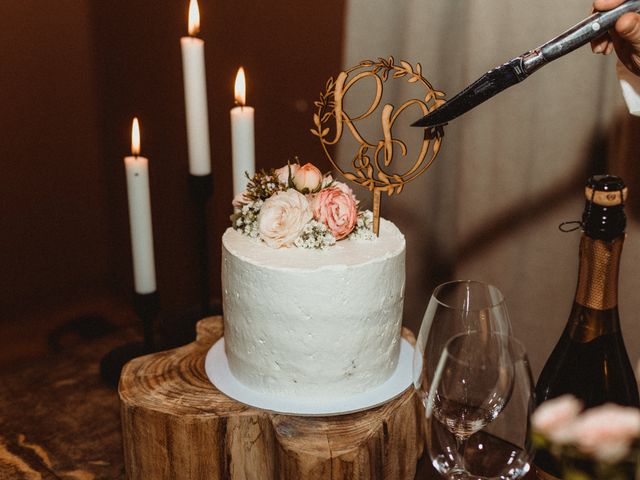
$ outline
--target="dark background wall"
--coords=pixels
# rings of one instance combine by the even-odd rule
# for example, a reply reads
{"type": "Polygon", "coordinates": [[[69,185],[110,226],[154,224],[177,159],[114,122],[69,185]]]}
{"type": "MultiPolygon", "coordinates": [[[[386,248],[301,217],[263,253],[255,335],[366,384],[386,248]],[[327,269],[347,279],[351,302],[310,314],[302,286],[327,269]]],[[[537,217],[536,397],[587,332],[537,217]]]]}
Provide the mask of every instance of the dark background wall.
{"type": "MultiPolygon", "coordinates": [[[[195,220],[187,183],[188,167],[179,38],[186,34],[187,1],[115,0],[107,2],[95,0],[9,0],[0,2],[0,161],[2,167],[0,197],[2,232],[0,239],[0,328],[5,364],[38,351],[50,331],[73,316],[89,313],[102,313],[116,322],[131,318],[129,306],[133,286],[123,158],[130,150],[130,121],[135,114],[141,119],[142,153],[149,158],[157,276],[163,315],[172,315],[197,303],[197,257],[195,249],[195,220]]],[[[277,166],[296,155],[327,167],[315,138],[309,134],[313,104],[327,77],[340,71],[343,16],[342,2],[269,2],[201,0],[200,6],[202,18],[201,35],[205,42],[214,188],[209,214],[212,297],[219,297],[220,237],[228,224],[232,198],[229,111],[233,104],[233,83],[238,66],[244,66],[248,77],[248,103],[256,108],[256,146],[257,168],[277,166]]]]}
{"type": "MultiPolygon", "coordinates": [[[[115,324],[137,324],[131,306],[133,286],[123,157],[130,152],[130,120],[137,114],[142,125],[142,152],[149,158],[158,287],[161,299],[161,320],[177,318],[199,304],[194,210],[187,185],[188,166],[179,38],[186,34],[188,0],[157,2],[150,0],[1,0],[0,13],[0,368],[45,351],[49,334],[81,315],[98,314],[115,324]]],[[[544,183],[558,165],[571,165],[566,149],[553,147],[554,138],[590,135],[591,130],[576,126],[564,114],[577,115],[579,105],[591,105],[588,94],[548,101],[558,88],[555,73],[573,90],[575,71],[586,78],[584,67],[595,69],[599,60],[584,48],[527,82],[527,97],[510,91],[450,127],[446,144],[460,155],[443,152],[429,174],[408,186],[401,198],[383,204],[383,216],[396,204],[392,219],[404,230],[410,249],[405,323],[416,331],[435,280],[456,276],[486,279],[505,289],[518,334],[528,339],[534,365],[541,366],[565,321],[575,282],[577,236],[555,236],[557,223],[578,216],[582,208],[581,187],[587,165],[621,174],[631,189],[629,233],[621,275],[621,310],[632,361],[638,356],[640,341],[633,319],[640,280],[634,272],[640,258],[640,244],[637,240],[640,195],[634,195],[640,178],[637,159],[640,123],[622,108],[614,122],[604,111],[591,145],[574,144],[588,153],[573,160],[581,169],[558,176],[574,201],[566,202],[534,190],[522,177],[534,167],[539,174],[528,177],[544,183]],[[530,127],[489,138],[490,149],[480,150],[483,127],[498,128],[489,116],[501,117],[500,101],[513,113],[509,98],[521,108],[523,98],[540,103],[539,117],[527,114],[530,127]],[[453,207],[463,219],[477,219],[482,209],[486,215],[480,230],[471,231],[468,222],[441,215],[427,199],[448,187],[466,197],[453,207]],[[486,185],[477,174],[484,173],[493,190],[522,194],[470,201],[486,185]],[[527,137],[527,142],[494,155],[493,146],[519,132],[527,137]],[[428,243],[435,239],[460,250],[441,265],[442,255],[428,243]],[[545,115],[556,118],[559,111],[567,130],[557,132],[545,115]],[[547,278],[554,278],[553,298],[544,290],[547,278]],[[539,157],[543,146],[555,148],[548,156],[539,157]],[[516,157],[528,168],[513,168],[516,157]],[[494,208],[498,199],[506,210],[494,208]],[[535,128],[548,130],[532,136],[535,128]],[[535,138],[536,148],[525,147],[535,138]]],[[[232,198],[229,111],[233,104],[233,83],[238,66],[244,65],[248,78],[248,103],[255,107],[257,168],[277,166],[296,155],[330,169],[311,133],[313,106],[328,77],[340,71],[341,63],[398,51],[397,58],[418,59],[431,66],[445,90],[456,91],[490,65],[522,50],[502,43],[483,50],[471,49],[467,77],[457,74],[463,61],[437,63],[440,43],[429,43],[429,34],[439,37],[440,28],[425,29],[419,16],[390,29],[389,18],[377,10],[370,15],[383,27],[364,19],[363,34],[347,39],[348,10],[340,0],[284,2],[200,0],[202,19],[201,37],[205,40],[214,186],[209,215],[212,298],[219,298],[220,238],[228,224],[232,198]],[[348,46],[373,50],[350,58],[348,46]],[[414,51],[404,37],[426,44],[414,51]]],[[[482,15],[486,7],[474,6],[471,24],[493,31],[482,15]]],[[[549,36],[581,14],[581,10],[548,31],[549,36]]],[[[466,11],[472,7],[462,1],[442,5],[466,11]]],[[[601,69],[612,76],[611,93],[620,94],[612,69],[601,69]]],[[[425,11],[426,18],[441,26],[444,18],[425,11]]],[[[364,11],[351,2],[351,18],[359,18],[364,11]]],[[[511,31],[512,21],[491,18],[511,31]]],[[[522,51],[532,42],[523,36],[522,51]]],[[[393,13],[395,7],[378,2],[393,13]]]]}
{"type": "Polygon", "coordinates": [[[47,315],[64,306],[92,301],[110,290],[108,247],[108,185],[105,180],[107,172],[99,145],[99,109],[93,48],[90,38],[88,3],[75,1],[41,2],[34,1],[0,1],[0,128],[2,132],[0,147],[1,176],[0,202],[2,233],[0,237],[0,307],[1,329],[6,333],[6,323],[17,325],[28,315],[47,315]]]}

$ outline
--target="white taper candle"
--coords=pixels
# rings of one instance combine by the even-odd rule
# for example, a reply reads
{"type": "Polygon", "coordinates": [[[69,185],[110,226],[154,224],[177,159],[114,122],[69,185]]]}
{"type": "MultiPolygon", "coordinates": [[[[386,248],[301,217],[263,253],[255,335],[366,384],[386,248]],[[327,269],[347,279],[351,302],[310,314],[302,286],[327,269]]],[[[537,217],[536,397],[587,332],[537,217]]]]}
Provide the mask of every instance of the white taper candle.
{"type": "Polygon", "coordinates": [[[189,160],[189,170],[192,175],[204,176],[211,173],[210,147],[206,81],[204,47],[204,41],[193,36],[198,32],[200,21],[197,0],[191,0],[189,8],[189,36],[181,38],[186,119],[189,160]]]}
{"type": "Polygon", "coordinates": [[[235,84],[235,100],[238,105],[230,111],[231,123],[232,157],[233,189],[234,195],[235,196],[244,191],[248,180],[245,173],[248,173],[250,177],[254,175],[255,171],[255,152],[254,129],[254,108],[245,106],[246,100],[246,82],[244,70],[241,66],[237,74],[235,84]]]}
{"type": "Polygon", "coordinates": [[[140,133],[138,119],[134,117],[132,129],[132,156],[128,156],[124,159],[126,175],[130,226],[135,291],[140,294],[147,294],[156,291],[156,283],[150,195],[148,168],[148,159],[139,155],[140,151],[140,133]]]}

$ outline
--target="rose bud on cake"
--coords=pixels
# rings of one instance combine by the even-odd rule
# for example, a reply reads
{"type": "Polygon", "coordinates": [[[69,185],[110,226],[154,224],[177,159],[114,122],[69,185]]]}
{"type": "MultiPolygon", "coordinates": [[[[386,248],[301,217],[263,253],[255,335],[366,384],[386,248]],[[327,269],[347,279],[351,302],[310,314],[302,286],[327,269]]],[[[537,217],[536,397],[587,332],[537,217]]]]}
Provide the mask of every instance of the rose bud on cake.
{"type": "Polygon", "coordinates": [[[294,187],[300,192],[305,194],[317,192],[322,187],[323,175],[318,168],[310,163],[308,163],[303,166],[298,168],[293,175],[292,179],[294,187]]]}
{"type": "Polygon", "coordinates": [[[357,220],[357,201],[351,189],[345,184],[341,182],[334,182],[331,187],[323,189],[313,197],[312,203],[313,217],[318,221],[326,225],[337,240],[344,238],[353,230],[357,220]]]}
{"type": "Polygon", "coordinates": [[[269,246],[273,248],[288,247],[293,245],[307,223],[312,220],[312,213],[308,200],[304,195],[293,189],[279,191],[264,201],[257,218],[259,235],[262,240],[269,246]]]}
{"type": "Polygon", "coordinates": [[[286,186],[290,186],[290,182],[292,182],[293,177],[296,173],[300,166],[300,165],[296,163],[294,164],[289,164],[275,170],[277,176],[280,183],[286,186]]]}

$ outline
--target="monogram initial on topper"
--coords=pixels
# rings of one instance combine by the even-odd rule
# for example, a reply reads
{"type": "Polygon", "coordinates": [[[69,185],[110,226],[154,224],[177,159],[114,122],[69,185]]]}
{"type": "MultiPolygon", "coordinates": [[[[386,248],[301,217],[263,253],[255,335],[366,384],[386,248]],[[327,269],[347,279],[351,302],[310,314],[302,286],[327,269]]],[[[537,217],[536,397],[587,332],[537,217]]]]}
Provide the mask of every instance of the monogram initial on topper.
{"type": "Polygon", "coordinates": [[[422,67],[418,62],[415,67],[405,61],[395,64],[392,56],[387,59],[379,58],[378,61],[365,60],[338,75],[337,79],[329,78],[326,83],[325,91],[315,103],[317,109],[313,118],[315,126],[310,132],[319,138],[325,154],[334,167],[347,179],[368,189],[373,192],[374,233],[378,236],[381,192],[386,192],[389,196],[402,191],[405,184],[416,178],[427,170],[439,152],[443,135],[442,127],[425,131],[414,159],[407,158],[407,144],[393,136],[393,128],[401,114],[411,107],[413,114],[408,117],[412,121],[443,104],[445,93],[436,90],[422,75],[422,67]],[[400,79],[418,86],[421,98],[413,98],[406,101],[397,109],[389,103],[382,105],[384,85],[390,79],[400,79]],[[352,117],[345,109],[345,99],[350,89],[363,80],[373,81],[375,87],[371,102],[364,112],[352,117]],[[347,130],[359,146],[348,167],[341,167],[329,152],[328,147],[338,144],[347,130]],[[355,124],[371,117],[380,110],[379,131],[380,138],[366,140],[355,124]],[[400,153],[401,160],[394,165],[394,151],[400,153]]]}

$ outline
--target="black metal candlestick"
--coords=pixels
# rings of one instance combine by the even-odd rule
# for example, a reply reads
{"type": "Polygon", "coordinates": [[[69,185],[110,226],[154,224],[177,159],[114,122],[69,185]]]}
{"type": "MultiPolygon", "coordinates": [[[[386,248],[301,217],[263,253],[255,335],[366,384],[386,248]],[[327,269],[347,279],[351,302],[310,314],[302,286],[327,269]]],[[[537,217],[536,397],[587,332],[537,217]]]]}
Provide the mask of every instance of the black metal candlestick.
{"type": "Polygon", "coordinates": [[[211,306],[211,286],[208,227],[208,204],[213,192],[212,174],[202,175],[189,174],[188,181],[190,193],[194,206],[196,230],[197,275],[199,300],[197,307],[182,312],[178,314],[168,314],[161,318],[160,333],[161,349],[169,349],[192,342],[196,335],[196,325],[199,320],[212,315],[220,315],[220,305],[211,306]]]}
{"type": "Polygon", "coordinates": [[[211,295],[211,286],[208,231],[208,222],[207,209],[209,200],[213,193],[212,174],[198,176],[189,174],[189,186],[190,192],[194,201],[196,213],[196,249],[198,257],[199,266],[200,314],[200,319],[211,315],[211,307],[210,303],[211,295]]]}
{"type": "Polygon", "coordinates": [[[125,364],[132,359],[156,351],[156,344],[154,334],[154,321],[159,311],[159,296],[157,291],[146,294],[134,293],[133,306],[138,318],[142,319],[143,333],[143,342],[134,342],[125,344],[115,348],[108,353],[101,359],[100,366],[101,377],[110,385],[114,387],[118,385],[121,371],[125,364]]]}

